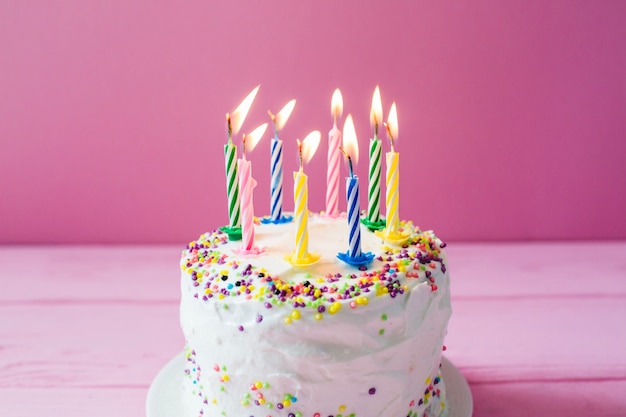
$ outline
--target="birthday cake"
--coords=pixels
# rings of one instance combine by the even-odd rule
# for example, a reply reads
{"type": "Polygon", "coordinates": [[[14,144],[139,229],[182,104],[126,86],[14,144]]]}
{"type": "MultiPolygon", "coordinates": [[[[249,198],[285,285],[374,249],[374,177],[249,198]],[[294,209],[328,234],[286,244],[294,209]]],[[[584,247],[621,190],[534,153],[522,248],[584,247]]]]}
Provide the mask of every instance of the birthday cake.
{"type": "Polygon", "coordinates": [[[432,232],[420,230],[409,222],[401,222],[400,228],[407,238],[401,242],[388,242],[362,226],[362,251],[374,255],[370,263],[359,267],[343,262],[336,256],[347,248],[348,224],[345,219],[310,216],[308,223],[309,250],[320,255],[318,263],[304,267],[293,266],[285,257],[292,252],[296,231],[293,223],[254,225],[259,255],[241,254],[241,241],[230,241],[228,235],[218,230],[204,234],[187,246],[181,258],[181,325],[186,340],[184,396],[185,417],[249,416],[260,417],[369,417],[446,416],[446,393],[439,369],[447,325],[451,313],[448,275],[444,245],[432,232]]]}

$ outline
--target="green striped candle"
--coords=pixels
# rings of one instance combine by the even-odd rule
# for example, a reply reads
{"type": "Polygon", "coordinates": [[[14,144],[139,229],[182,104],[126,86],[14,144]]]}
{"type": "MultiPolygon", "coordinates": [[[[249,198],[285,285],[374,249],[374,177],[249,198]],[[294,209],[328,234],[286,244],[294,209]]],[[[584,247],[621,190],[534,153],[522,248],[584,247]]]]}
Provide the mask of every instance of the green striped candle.
{"type": "Polygon", "coordinates": [[[381,186],[380,188],[381,174],[382,144],[378,137],[378,129],[379,125],[382,120],[382,103],[379,86],[376,86],[372,98],[372,103],[370,113],[370,123],[373,130],[373,138],[370,139],[369,158],[368,211],[363,223],[371,230],[377,230],[385,227],[385,221],[381,219],[380,210],[380,204],[381,186]]]}
{"type": "Polygon", "coordinates": [[[240,204],[238,178],[237,161],[236,155],[237,153],[237,148],[230,140],[224,147],[226,174],[226,179],[228,202],[228,211],[231,228],[235,228],[240,227],[240,204]]]}
{"type": "Polygon", "coordinates": [[[380,222],[380,189],[381,167],[381,160],[382,150],[381,141],[376,136],[370,140],[369,155],[369,170],[368,201],[368,211],[367,218],[369,222],[380,222]]]}

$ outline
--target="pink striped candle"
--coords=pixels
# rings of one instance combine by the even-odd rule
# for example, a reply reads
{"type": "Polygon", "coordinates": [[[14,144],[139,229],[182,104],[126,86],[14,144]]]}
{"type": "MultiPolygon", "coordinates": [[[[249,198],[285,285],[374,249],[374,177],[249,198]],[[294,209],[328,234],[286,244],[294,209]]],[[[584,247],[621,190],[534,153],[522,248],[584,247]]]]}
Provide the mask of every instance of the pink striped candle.
{"type": "Polygon", "coordinates": [[[339,148],[341,145],[341,132],[337,127],[337,119],[341,116],[343,108],[343,102],[341,93],[339,89],[335,89],[331,102],[331,113],[333,117],[333,127],[329,133],[329,139],[327,177],[326,212],[326,216],[335,217],[339,216],[339,197],[340,175],[340,167],[341,155],[339,148]]]}
{"type": "Polygon", "coordinates": [[[242,244],[241,249],[245,251],[252,251],[254,244],[254,218],[253,195],[253,189],[256,183],[251,174],[251,162],[244,158],[238,160],[239,186],[241,194],[241,207],[242,229],[242,244]]]}
{"type": "Polygon", "coordinates": [[[241,220],[242,244],[239,252],[246,254],[255,254],[261,252],[254,244],[254,219],[253,190],[257,182],[253,179],[252,174],[251,162],[246,159],[246,151],[251,151],[256,145],[267,128],[267,122],[257,128],[248,135],[243,135],[243,157],[238,160],[238,168],[240,195],[241,203],[240,207],[241,211],[241,220]]]}

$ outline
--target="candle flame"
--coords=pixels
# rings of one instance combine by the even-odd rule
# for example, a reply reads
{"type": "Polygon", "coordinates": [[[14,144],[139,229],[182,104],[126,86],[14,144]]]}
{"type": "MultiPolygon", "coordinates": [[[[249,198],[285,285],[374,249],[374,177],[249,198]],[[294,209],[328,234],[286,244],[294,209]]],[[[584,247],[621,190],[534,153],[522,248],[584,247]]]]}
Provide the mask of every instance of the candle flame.
{"type": "Polygon", "coordinates": [[[383,117],[383,112],[379,86],[377,85],[373,94],[370,115],[370,122],[371,126],[377,130],[378,125],[380,125],[382,121],[383,117]]]}
{"type": "Polygon", "coordinates": [[[276,132],[277,131],[282,129],[286,123],[290,116],[296,104],[296,100],[293,99],[287,103],[276,115],[271,118],[274,122],[276,132]]]}
{"type": "Polygon", "coordinates": [[[253,130],[253,131],[246,135],[244,135],[244,154],[253,150],[256,146],[260,140],[267,129],[268,123],[264,123],[253,130]]]}
{"type": "Polygon", "coordinates": [[[346,119],[344,123],[343,134],[343,149],[346,155],[350,157],[352,161],[352,163],[356,164],[358,160],[359,154],[358,142],[355,128],[353,120],[351,114],[349,114],[346,119]]]}
{"type": "Polygon", "coordinates": [[[260,85],[258,85],[250,92],[230,115],[227,115],[227,119],[230,116],[232,134],[235,135],[238,133],[246,118],[249,110],[253,102],[260,87],[260,85]]]}
{"type": "Polygon", "coordinates": [[[396,104],[397,103],[393,102],[387,119],[387,123],[384,125],[387,127],[389,138],[394,141],[397,140],[398,134],[398,122],[396,104]]]}
{"type": "Polygon", "coordinates": [[[309,133],[301,143],[302,161],[303,164],[309,162],[316,152],[320,142],[321,137],[321,133],[317,130],[309,133]]]}
{"type": "Polygon", "coordinates": [[[337,87],[333,93],[331,101],[331,114],[334,120],[338,119],[342,115],[343,109],[343,100],[341,92],[337,87]]]}

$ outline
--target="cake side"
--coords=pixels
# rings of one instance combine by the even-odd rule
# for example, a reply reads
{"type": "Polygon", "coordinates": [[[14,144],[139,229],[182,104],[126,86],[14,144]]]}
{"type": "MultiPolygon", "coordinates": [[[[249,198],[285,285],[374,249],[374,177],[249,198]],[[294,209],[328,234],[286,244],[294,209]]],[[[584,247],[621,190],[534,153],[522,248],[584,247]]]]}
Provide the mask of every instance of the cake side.
{"type": "Polygon", "coordinates": [[[323,255],[319,263],[307,268],[295,268],[283,259],[291,250],[293,238],[293,225],[259,225],[255,232],[265,251],[258,256],[246,257],[237,254],[238,242],[229,242],[227,236],[220,232],[206,233],[187,247],[181,260],[181,323],[187,344],[187,399],[189,415],[266,416],[379,416],[438,415],[445,406],[445,393],[439,372],[443,342],[450,313],[449,281],[443,244],[433,233],[414,230],[408,242],[402,247],[387,245],[371,232],[362,229],[363,250],[377,255],[371,265],[361,270],[345,264],[335,257],[347,248],[347,226],[345,221],[312,217],[309,226],[310,250],[323,255]]]}

